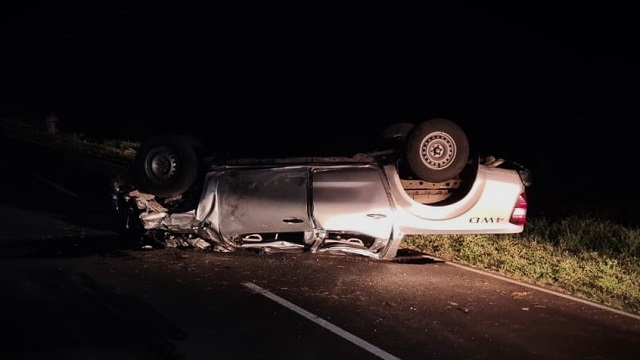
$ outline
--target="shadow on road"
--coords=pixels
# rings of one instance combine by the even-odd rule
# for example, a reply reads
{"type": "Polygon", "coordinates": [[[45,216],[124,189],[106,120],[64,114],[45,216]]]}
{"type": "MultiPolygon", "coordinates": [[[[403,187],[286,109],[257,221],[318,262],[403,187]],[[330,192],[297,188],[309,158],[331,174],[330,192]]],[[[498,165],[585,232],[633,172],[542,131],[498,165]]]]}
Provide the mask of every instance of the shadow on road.
{"type": "Polygon", "coordinates": [[[399,249],[396,257],[392,262],[397,263],[415,265],[430,264],[437,263],[442,263],[445,261],[438,259],[428,256],[430,255],[415,250],[409,249],[399,249]]]}

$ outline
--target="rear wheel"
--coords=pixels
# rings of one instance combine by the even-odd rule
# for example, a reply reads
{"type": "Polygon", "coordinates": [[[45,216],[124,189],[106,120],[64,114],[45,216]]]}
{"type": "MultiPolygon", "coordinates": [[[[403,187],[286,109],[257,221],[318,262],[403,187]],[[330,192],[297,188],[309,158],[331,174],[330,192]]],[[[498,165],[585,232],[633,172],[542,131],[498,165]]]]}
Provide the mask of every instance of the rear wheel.
{"type": "Polygon", "coordinates": [[[192,145],[185,137],[171,134],[164,134],[155,136],[145,141],[137,152],[132,171],[134,185],[141,191],[162,197],[170,197],[180,195],[187,191],[195,180],[198,173],[198,159],[192,145]]]}
{"type": "Polygon", "coordinates": [[[455,123],[447,119],[437,118],[425,121],[412,129],[408,136],[406,146],[406,158],[410,169],[416,176],[425,181],[432,182],[442,182],[457,177],[465,166],[469,156],[469,144],[465,132],[455,123]]]}

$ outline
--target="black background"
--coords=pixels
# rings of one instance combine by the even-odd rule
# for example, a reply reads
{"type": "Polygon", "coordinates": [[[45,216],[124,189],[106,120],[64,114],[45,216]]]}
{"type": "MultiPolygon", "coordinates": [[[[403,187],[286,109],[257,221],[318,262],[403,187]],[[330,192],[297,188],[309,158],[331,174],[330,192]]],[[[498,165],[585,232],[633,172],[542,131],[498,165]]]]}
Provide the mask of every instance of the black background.
{"type": "Polygon", "coordinates": [[[44,119],[52,109],[60,116],[59,127],[97,137],[140,137],[152,129],[185,128],[222,144],[255,149],[318,146],[307,139],[320,139],[323,147],[347,151],[368,140],[388,123],[419,122],[434,117],[448,117],[466,128],[472,145],[479,153],[500,156],[523,163],[532,170],[538,187],[580,196],[584,194],[622,193],[628,189],[618,185],[635,175],[638,134],[636,128],[638,89],[637,25],[630,7],[611,5],[561,5],[539,1],[524,5],[451,1],[428,3],[419,6],[377,5],[346,6],[340,3],[244,4],[231,6],[202,2],[64,2],[28,1],[6,6],[2,13],[2,70],[0,74],[0,110],[4,116],[25,116],[44,119]]]}

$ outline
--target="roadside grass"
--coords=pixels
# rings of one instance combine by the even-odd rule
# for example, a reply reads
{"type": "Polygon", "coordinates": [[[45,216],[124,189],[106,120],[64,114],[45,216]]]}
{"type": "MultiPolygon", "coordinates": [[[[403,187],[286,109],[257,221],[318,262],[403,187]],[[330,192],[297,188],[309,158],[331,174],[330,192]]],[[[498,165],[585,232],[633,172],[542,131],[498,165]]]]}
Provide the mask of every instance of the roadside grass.
{"type": "Polygon", "coordinates": [[[113,139],[98,140],[90,138],[80,133],[70,133],[58,130],[55,134],[50,134],[45,131],[44,127],[39,126],[34,120],[27,120],[11,118],[0,118],[0,130],[6,135],[18,137],[24,140],[64,150],[77,151],[85,153],[117,163],[121,164],[129,162],[134,159],[139,143],[125,140],[113,139]]]}
{"type": "MultiPolygon", "coordinates": [[[[640,228],[621,225],[613,221],[596,218],[591,208],[577,213],[553,219],[529,216],[525,231],[520,234],[474,235],[443,235],[407,236],[403,242],[403,248],[419,251],[441,259],[500,274],[510,278],[551,289],[632,313],[640,314],[640,228]]],[[[72,134],[59,131],[55,134],[47,134],[44,128],[33,122],[13,119],[0,119],[0,129],[4,133],[49,146],[88,153],[97,157],[123,164],[132,161],[140,144],[116,139],[97,141],[78,134],[72,134]]]]}

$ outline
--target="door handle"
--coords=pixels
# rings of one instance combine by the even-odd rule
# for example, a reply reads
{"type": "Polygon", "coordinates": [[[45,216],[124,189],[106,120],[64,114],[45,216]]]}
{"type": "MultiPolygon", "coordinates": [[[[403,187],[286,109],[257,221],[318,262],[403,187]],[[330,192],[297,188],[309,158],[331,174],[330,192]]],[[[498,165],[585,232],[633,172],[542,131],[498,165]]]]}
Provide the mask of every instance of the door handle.
{"type": "Polygon", "coordinates": [[[373,213],[371,214],[367,214],[367,216],[372,218],[377,219],[386,218],[386,215],[382,214],[379,214],[373,213]]]}
{"type": "Polygon", "coordinates": [[[281,220],[285,223],[291,224],[300,223],[304,222],[304,220],[297,218],[288,218],[281,220]]]}

